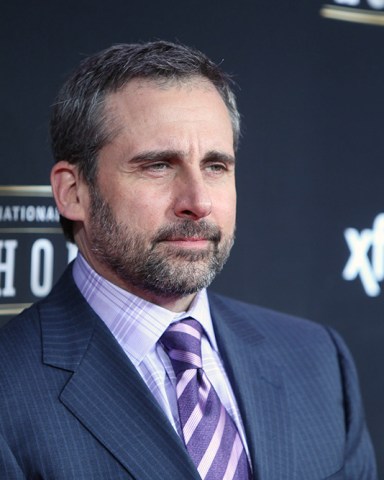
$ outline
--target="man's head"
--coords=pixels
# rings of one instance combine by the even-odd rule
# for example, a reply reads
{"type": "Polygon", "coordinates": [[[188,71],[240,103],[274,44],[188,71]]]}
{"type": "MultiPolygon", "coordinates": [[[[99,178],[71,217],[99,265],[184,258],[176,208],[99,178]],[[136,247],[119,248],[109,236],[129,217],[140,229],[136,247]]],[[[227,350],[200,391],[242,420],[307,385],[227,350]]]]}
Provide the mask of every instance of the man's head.
{"type": "MultiPolygon", "coordinates": [[[[137,78],[151,80],[159,84],[185,83],[199,77],[205,78],[214,85],[228,108],[233,128],[235,150],[238,144],[240,133],[240,119],[234,94],[230,86],[231,82],[229,76],[201,52],[180,44],[162,41],[140,44],[122,44],[111,47],[83,60],[61,89],[53,106],[51,122],[51,135],[53,155],[56,161],[65,160],[78,166],[79,171],[89,185],[93,184],[96,175],[98,153],[102,147],[112,140],[116,132],[106,111],[105,101],[109,94],[119,91],[132,80],[137,78]]],[[[67,238],[73,242],[72,222],[62,217],[63,230],[67,238]]]]}
{"type": "Polygon", "coordinates": [[[233,94],[228,86],[228,78],[202,54],[183,46],[162,42],[148,44],[116,46],[84,61],[63,88],[55,105],[52,122],[52,142],[57,162],[52,171],[52,185],[59,211],[66,220],[64,224],[67,236],[75,239],[80,250],[94,268],[111,281],[140,295],[157,301],[161,297],[180,297],[189,295],[208,285],[228,257],[233,240],[235,219],[234,151],[239,137],[239,119],[233,94]]]}

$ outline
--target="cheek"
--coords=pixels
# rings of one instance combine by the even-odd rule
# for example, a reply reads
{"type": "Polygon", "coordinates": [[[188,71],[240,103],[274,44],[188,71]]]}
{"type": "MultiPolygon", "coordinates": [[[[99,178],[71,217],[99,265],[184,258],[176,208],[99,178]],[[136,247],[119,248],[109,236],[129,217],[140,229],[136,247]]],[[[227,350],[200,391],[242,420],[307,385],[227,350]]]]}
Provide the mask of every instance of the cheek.
{"type": "Polygon", "coordinates": [[[141,191],[128,196],[120,197],[118,201],[115,204],[115,210],[118,220],[141,232],[155,231],[161,224],[163,220],[166,207],[164,200],[160,195],[148,195],[148,192],[141,191]]]}
{"type": "Polygon", "coordinates": [[[216,212],[222,226],[228,230],[233,230],[236,220],[236,193],[227,191],[225,195],[221,196],[217,201],[217,205],[216,212]]]}

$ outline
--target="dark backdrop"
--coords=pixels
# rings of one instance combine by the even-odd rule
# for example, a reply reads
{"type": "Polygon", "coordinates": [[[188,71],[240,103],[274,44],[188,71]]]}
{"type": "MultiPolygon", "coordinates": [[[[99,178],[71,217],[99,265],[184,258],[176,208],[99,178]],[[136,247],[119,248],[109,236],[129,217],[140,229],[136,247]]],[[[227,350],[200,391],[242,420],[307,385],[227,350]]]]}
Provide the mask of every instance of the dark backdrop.
{"type": "MultiPolygon", "coordinates": [[[[0,156],[1,186],[47,185],[51,161],[47,129],[49,107],[61,83],[82,57],[115,43],[158,39],[179,40],[202,50],[235,76],[239,105],[243,118],[243,136],[238,157],[237,177],[239,196],[237,242],[227,267],[213,285],[216,290],[244,300],[309,318],[334,327],[342,333],[354,355],[360,376],[368,422],[377,453],[381,474],[384,479],[384,381],[381,369],[384,363],[384,333],[383,306],[384,233],[374,221],[383,210],[384,138],[383,129],[384,27],[376,24],[383,23],[384,4],[361,1],[349,9],[343,0],[324,2],[319,1],[215,0],[191,0],[184,2],[145,0],[138,2],[123,0],[76,0],[35,2],[15,0],[2,6],[0,20],[1,69],[0,156]],[[334,20],[320,14],[323,7],[357,21],[334,20]],[[350,279],[343,278],[343,271],[350,259],[350,279]],[[346,242],[346,229],[354,239],[352,247],[346,242]]],[[[40,191],[39,196],[0,188],[0,214],[0,245],[3,265],[10,261],[12,246],[4,241],[18,239],[14,262],[14,292],[5,289],[6,273],[0,275],[0,312],[3,323],[22,304],[35,300],[29,281],[31,249],[37,238],[45,237],[56,249],[52,260],[44,242],[34,251],[40,262],[54,261],[54,279],[67,261],[64,241],[51,224],[28,223],[36,228],[28,231],[24,220],[6,217],[4,206],[43,204],[50,201],[40,191]]],[[[42,266],[34,278],[44,284],[45,271],[42,266]]]]}

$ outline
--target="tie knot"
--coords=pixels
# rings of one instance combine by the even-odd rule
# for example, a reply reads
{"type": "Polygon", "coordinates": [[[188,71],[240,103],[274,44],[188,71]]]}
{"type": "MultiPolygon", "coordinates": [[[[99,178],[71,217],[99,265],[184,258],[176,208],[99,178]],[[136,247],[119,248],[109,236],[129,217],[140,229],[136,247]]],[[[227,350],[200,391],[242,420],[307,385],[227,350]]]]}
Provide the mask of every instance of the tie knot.
{"type": "Polygon", "coordinates": [[[193,319],[187,319],[170,325],[161,338],[161,342],[170,358],[176,376],[188,369],[195,369],[202,368],[201,351],[201,346],[202,328],[199,322],[193,319]]]}

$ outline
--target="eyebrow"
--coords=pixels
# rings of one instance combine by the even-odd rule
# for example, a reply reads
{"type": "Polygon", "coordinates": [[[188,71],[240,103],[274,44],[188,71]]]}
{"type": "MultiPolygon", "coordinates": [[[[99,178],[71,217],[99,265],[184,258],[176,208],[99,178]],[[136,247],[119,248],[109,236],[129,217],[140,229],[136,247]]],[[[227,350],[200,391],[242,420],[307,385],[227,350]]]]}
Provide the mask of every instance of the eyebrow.
{"type": "MultiPolygon", "coordinates": [[[[149,161],[154,162],[169,161],[177,159],[181,159],[185,157],[185,152],[177,150],[154,150],[152,151],[147,151],[141,152],[134,156],[129,160],[129,163],[138,164],[149,161]]],[[[235,157],[224,152],[213,150],[206,153],[201,162],[214,161],[220,161],[231,165],[235,165],[235,157]]]]}

